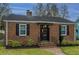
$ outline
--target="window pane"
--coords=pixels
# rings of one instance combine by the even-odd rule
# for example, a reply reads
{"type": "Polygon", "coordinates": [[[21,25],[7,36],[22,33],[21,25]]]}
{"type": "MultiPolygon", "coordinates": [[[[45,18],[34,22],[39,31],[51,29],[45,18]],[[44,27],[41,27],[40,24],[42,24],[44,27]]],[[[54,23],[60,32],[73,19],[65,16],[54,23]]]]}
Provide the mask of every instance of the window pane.
{"type": "Polygon", "coordinates": [[[61,31],[61,34],[65,34],[65,31],[61,31]]]}
{"type": "Polygon", "coordinates": [[[66,30],[65,29],[65,27],[62,27],[62,31],[66,30]]]}
{"type": "Polygon", "coordinates": [[[20,30],[20,34],[25,34],[25,30],[20,30]]]}
{"type": "Polygon", "coordinates": [[[63,25],[61,28],[61,31],[65,31],[65,27],[63,25]]]}
{"type": "Polygon", "coordinates": [[[19,31],[19,35],[21,36],[25,36],[27,31],[26,30],[26,24],[20,24],[19,31]]]}
{"type": "Polygon", "coordinates": [[[21,29],[25,29],[25,25],[21,25],[20,27],[21,29]]]}
{"type": "Polygon", "coordinates": [[[66,35],[66,34],[67,28],[66,30],[67,26],[65,25],[61,25],[61,35],[66,35]]]}

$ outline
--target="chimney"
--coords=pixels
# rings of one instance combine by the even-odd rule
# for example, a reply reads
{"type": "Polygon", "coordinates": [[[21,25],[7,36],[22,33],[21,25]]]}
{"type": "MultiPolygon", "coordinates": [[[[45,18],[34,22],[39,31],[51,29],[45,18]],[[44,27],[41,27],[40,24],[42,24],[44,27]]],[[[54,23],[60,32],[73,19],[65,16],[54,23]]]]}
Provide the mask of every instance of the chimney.
{"type": "Polygon", "coordinates": [[[27,16],[32,16],[32,11],[28,10],[27,9],[27,14],[26,12],[27,16]]]}

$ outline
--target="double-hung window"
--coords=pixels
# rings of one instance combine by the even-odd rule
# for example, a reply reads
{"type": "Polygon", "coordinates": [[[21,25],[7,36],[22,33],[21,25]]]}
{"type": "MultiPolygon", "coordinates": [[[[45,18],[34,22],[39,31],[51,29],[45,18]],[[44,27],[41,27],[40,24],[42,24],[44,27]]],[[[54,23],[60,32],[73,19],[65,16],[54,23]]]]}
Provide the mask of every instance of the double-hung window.
{"type": "Polygon", "coordinates": [[[67,25],[61,25],[61,36],[66,36],[67,34],[67,25]]]}
{"type": "Polygon", "coordinates": [[[19,24],[19,36],[26,36],[27,34],[27,24],[19,24]]]}

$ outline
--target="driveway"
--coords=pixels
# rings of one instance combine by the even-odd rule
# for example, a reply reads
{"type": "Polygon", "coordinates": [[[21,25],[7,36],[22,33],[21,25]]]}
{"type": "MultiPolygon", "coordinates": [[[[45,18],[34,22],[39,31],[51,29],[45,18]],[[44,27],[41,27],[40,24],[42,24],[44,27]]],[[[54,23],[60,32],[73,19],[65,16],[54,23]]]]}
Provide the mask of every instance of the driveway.
{"type": "Polygon", "coordinates": [[[52,48],[43,48],[43,49],[51,52],[55,54],[56,55],[66,55],[61,51],[60,47],[54,47],[52,48]]]}

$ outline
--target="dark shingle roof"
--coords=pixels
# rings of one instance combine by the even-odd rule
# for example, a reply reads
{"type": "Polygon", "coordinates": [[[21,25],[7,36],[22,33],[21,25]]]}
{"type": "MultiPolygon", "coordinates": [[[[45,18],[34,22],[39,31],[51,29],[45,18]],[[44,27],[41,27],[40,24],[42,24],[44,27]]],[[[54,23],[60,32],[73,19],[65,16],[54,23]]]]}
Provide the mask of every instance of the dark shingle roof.
{"type": "Polygon", "coordinates": [[[9,16],[5,17],[3,17],[3,20],[16,20],[21,21],[19,20],[23,21],[21,20],[26,21],[45,21],[54,22],[58,22],[71,23],[75,23],[71,21],[60,17],[53,17],[41,16],[32,16],[20,15],[10,14],[9,16]]]}

